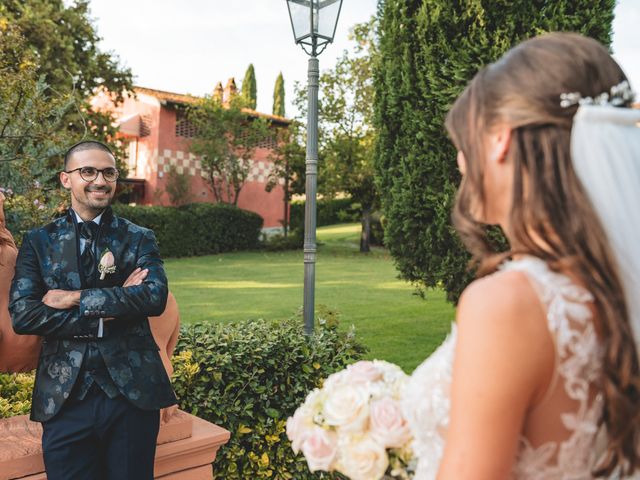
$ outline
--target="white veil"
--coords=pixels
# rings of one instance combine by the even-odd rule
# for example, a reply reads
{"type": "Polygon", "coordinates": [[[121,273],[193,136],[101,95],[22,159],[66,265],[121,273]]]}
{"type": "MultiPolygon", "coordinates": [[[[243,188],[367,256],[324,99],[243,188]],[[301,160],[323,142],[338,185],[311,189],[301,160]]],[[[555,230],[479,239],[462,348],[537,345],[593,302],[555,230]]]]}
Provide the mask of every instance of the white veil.
{"type": "Polygon", "coordinates": [[[578,109],[574,117],[571,138],[571,151],[573,166],[589,197],[603,226],[617,261],[626,299],[637,350],[640,354],[640,110],[636,109],[615,107],[610,105],[583,104],[578,109]]]}

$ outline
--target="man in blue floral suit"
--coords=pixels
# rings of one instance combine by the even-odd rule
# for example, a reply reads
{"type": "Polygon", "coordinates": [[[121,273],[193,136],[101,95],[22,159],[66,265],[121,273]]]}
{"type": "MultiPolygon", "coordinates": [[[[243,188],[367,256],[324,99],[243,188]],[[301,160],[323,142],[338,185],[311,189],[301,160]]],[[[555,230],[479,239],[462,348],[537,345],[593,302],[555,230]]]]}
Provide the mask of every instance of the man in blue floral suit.
{"type": "Polygon", "coordinates": [[[84,141],[71,147],[65,157],[64,171],[60,173],[61,184],[71,193],[71,208],[66,216],[25,235],[18,257],[10,297],[10,312],[15,333],[41,335],[43,340],[34,389],[31,418],[43,424],[43,452],[48,480],[98,479],[137,480],[152,479],[156,440],[159,428],[159,410],[177,402],[150,330],[148,317],[161,315],[165,307],[168,293],[167,281],[153,232],[114,215],[110,207],[118,176],[115,159],[108,147],[98,142],[84,141]]]}

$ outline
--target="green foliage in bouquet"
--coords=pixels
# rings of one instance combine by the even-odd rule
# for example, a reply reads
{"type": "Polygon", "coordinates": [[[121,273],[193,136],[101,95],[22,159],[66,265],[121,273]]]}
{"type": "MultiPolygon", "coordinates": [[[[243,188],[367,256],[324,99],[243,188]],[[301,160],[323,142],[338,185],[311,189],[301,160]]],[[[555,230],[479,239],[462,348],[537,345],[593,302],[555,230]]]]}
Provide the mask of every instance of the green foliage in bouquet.
{"type": "Polygon", "coordinates": [[[560,0],[549,2],[541,0],[525,1],[499,0],[488,2],[451,2],[447,0],[387,0],[380,3],[379,58],[375,71],[375,104],[378,139],[376,158],[377,181],[386,219],[385,240],[403,277],[422,287],[435,287],[441,282],[453,302],[472,278],[466,269],[469,258],[451,225],[450,216],[457,186],[460,179],[456,164],[456,151],[446,136],[444,120],[448,108],[478,70],[484,65],[495,60],[521,40],[549,31],[578,31],[610,45],[615,0],[560,0]]]}
{"type": "Polygon", "coordinates": [[[258,248],[263,220],[259,215],[227,204],[196,203],[180,207],[140,206],[130,206],[117,204],[113,207],[116,214],[142,226],[152,229],[155,233],[162,257],[180,257],[206,255],[237,250],[246,250],[258,248]]]}
{"type": "Polygon", "coordinates": [[[7,418],[20,415],[28,414],[31,407],[31,399],[34,382],[34,373],[5,374],[0,372],[0,418],[7,418]]]}
{"type": "Polygon", "coordinates": [[[300,317],[276,323],[260,320],[229,324],[200,324],[183,327],[176,354],[173,359],[175,370],[173,382],[182,409],[222,426],[231,431],[231,441],[217,454],[214,479],[238,480],[267,478],[300,480],[323,478],[343,478],[336,475],[310,473],[303,457],[294,454],[285,433],[286,420],[303,401],[308,393],[330,374],[361,358],[366,349],[355,338],[353,332],[338,332],[336,311],[319,308],[318,325],[313,335],[308,337],[303,334],[303,323],[300,317]]]}

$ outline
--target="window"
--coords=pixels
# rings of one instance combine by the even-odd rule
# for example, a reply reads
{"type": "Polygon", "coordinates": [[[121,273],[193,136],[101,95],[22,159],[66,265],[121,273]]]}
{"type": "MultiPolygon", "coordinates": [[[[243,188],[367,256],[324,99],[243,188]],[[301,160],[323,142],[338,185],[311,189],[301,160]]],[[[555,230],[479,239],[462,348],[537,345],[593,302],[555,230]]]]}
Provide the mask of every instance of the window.
{"type": "Polygon", "coordinates": [[[178,137],[191,138],[195,136],[197,132],[196,127],[186,118],[186,114],[184,109],[178,108],[176,111],[176,120],[175,135],[178,137]]]}

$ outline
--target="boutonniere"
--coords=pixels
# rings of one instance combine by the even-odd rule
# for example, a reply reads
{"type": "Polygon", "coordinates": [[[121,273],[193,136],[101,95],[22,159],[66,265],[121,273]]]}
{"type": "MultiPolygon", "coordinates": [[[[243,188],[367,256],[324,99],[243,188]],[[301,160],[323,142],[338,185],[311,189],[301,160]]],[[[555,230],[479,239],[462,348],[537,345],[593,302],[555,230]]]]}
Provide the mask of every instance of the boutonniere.
{"type": "Polygon", "coordinates": [[[107,274],[111,274],[116,272],[115,259],[113,253],[107,248],[103,253],[100,259],[98,270],[100,273],[100,280],[104,280],[104,279],[107,274]]]}

